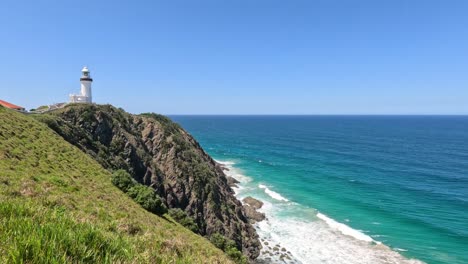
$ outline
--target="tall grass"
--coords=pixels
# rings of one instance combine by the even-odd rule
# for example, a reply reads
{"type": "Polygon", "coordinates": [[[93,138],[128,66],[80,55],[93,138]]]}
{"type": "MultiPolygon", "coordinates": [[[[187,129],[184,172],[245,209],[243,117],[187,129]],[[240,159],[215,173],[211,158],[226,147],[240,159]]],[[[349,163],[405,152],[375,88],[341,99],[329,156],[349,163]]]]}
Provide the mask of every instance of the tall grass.
{"type": "Polygon", "coordinates": [[[22,203],[18,201],[11,200],[0,202],[0,229],[1,239],[5,244],[0,247],[4,251],[0,255],[1,263],[115,263],[130,262],[135,256],[132,248],[127,241],[118,234],[110,235],[98,228],[87,223],[78,223],[61,208],[50,209],[31,203],[22,203]]]}

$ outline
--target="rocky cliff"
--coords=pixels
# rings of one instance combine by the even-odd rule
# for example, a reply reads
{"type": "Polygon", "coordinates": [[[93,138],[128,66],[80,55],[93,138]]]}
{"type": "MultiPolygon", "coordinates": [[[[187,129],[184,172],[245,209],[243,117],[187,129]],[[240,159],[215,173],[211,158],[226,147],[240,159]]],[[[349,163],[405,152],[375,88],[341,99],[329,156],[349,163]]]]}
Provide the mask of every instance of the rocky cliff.
{"type": "Polygon", "coordinates": [[[248,221],[241,203],[235,198],[221,167],[203,150],[195,139],[179,126],[166,117],[154,114],[133,115],[109,105],[70,105],[62,109],[51,112],[46,115],[36,116],[39,120],[45,123],[66,140],[90,155],[104,167],[110,170],[123,169],[129,172],[138,182],[153,187],[164,200],[169,208],[180,208],[187,212],[195,221],[201,235],[209,237],[213,234],[219,233],[235,241],[239,249],[250,258],[254,259],[259,255],[260,245],[255,230],[248,221]]]}

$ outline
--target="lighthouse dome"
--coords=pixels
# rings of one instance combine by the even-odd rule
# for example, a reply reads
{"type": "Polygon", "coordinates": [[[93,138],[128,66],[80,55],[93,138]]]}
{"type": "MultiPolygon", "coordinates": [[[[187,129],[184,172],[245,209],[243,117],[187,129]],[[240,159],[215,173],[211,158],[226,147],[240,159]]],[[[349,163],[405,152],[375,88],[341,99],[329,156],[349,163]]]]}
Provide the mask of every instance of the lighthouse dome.
{"type": "Polygon", "coordinates": [[[83,67],[82,71],[82,75],[80,79],[82,81],[91,81],[91,82],[93,81],[90,75],[90,72],[87,66],[83,67]]]}

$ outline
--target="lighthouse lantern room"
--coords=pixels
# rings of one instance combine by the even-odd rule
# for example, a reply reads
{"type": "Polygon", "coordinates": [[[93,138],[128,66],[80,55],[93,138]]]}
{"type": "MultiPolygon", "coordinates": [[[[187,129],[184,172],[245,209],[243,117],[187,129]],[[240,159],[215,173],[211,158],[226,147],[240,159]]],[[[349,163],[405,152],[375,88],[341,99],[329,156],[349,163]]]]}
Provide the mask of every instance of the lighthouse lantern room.
{"type": "Polygon", "coordinates": [[[91,86],[93,79],[91,78],[89,69],[85,66],[82,70],[82,75],[80,79],[81,85],[81,92],[79,95],[71,94],[70,97],[70,103],[92,103],[92,91],[91,86]]]}

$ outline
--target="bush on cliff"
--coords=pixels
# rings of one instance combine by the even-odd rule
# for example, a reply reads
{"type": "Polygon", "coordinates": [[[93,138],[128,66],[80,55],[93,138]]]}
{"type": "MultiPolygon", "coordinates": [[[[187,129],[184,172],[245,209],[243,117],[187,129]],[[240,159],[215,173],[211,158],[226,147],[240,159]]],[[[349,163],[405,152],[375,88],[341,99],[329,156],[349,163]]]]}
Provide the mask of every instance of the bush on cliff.
{"type": "Polygon", "coordinates": [[[137,183],[126,171],[122,170],[117,170],[112,174],[112,178],[111,180],[113,184],[121,190],[126,193],[128,192],[130,188],[134,187],[137,183]]]}
{"type": "Polygon", "coordinates": [[[210,240],[213,245],[222,250],[234,261],[237,263],[245,264],[248,263],[247,259],[237,248],[235,242],[218,233],[215,233],[210,236],[210,240]]]}
{"type": "Polygon", "coordinates": [[[130,174],[123,170],[117,170],[112,174],[112,178],[111,180],[113,184],[124,192],[136,202],[148,211],[158,215],[162,215],[168,212],[167,208],[164,204],[162,200],[151,187],[146,186],[138,183],[130,176],[130,174]]]}
{"type": "Polygon", "coordinates": [[[135,201],[147,210],[158,215],[162,215],[167,213],[167,208],[164,204],[162,200],[155,192],[152,188],[141,184],[137,184],[129,189],[127,194],[135,201]]]}
{"type": "Polygon", "coordinates": [[[199,232],[198,226],[196,224],[193,219],[189,216],[188,216],[186,212],[178,208],[174,208],[169,210],[169,215],[177,222],[188,229],[195,233],[199,232]]]}

